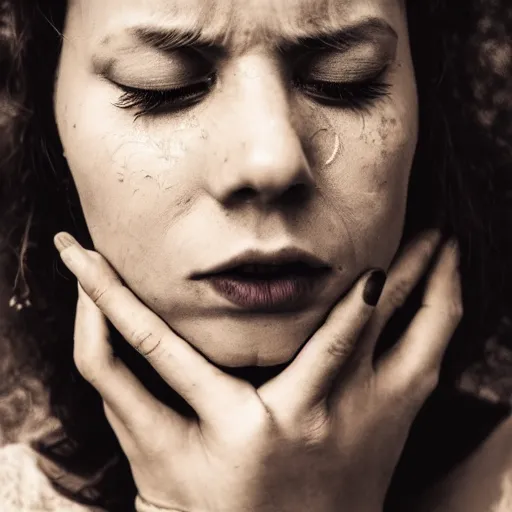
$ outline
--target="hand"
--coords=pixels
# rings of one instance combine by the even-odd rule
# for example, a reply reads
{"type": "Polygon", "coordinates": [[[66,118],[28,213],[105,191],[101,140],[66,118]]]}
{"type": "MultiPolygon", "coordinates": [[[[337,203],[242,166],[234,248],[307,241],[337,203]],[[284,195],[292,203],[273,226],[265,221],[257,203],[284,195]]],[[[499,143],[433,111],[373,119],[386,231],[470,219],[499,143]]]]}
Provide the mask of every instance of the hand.
{"type": "Polygon", "coordinates": [[[462,314],[457,244],[452,241],[444,245],[428,279],[422,305],[401,339],[374,366],[373,355],[377,339],[392,314],[400,307],[426,270],[439,242],[439,232],[429,231],[409,244],[391,270],[378,303],[380,273],[366,273],[331,311],[328,317],[284,372],[257,388],[216,368],[133,295],[99,253],[85,250],[67,233],[54,239],[65,265],[79,278],[79,295],[75,328],[75,362],[82,375],[98,390],[104,401],[106,415],[129,461],[139,494],[138,505],[144,509],[144,503],[179,512],[300,512],[379,511],[412,422],[424,401],[436,386],[442,357],[462,314]],[[155,399],[113,353],[109,343],[106,316],[130,344],[144,356],[167,383],[195,409],[198,419],[185,418],[155,399]]]}

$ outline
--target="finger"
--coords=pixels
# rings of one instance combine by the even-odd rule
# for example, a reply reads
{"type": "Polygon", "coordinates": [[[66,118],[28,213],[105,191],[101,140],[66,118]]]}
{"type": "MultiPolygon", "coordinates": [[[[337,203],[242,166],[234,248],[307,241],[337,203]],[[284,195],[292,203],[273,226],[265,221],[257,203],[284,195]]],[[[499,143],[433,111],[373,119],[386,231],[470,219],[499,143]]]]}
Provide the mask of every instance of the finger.
{"type": "MultiPolygon", "coordinates": [[[[151,437],[156,425],[162,420],[164,407],[140,382],[124,364],[121,360],[114,356],[109,340],[109,333],[105,317],[79,285],[79,295],[75,322],[74,347],[74,361],[81,375],[97,390],[112,413],[109,418],[115,416],[116,420],[110,422],[123,446],[134,443],[140,446],[151,444],[151,437]]],[[[179,414],[165,407],[165,416],[175,428],[184,427],[186,422],[179,414]]]]}
{"type": "Polygon", "coordinates": [[[145,357],[166,382],[192,406],[198,414],[218,414],[218,405],[215,399],[225,400],[237,390],[238,381],[211,364],[190,345],[171,330],[166,323],[142,303],[120,280],[105,259],[97,253],[83,249],[71,235],[63,233],[55,236],[55,243],[66,266],[76,276],[86,293],[107,317],[126,340],[145,357]]]}
{"type": "Polygon", "coordinates": [[[330,313],[326,321],[306,344],[291,365],[275,378],[257,390],[267,403],[270,401],[279,402],[275,407],[286,407],[290,410],[299,411],[309,410],[327,397],[335,379],[352,352],[361,332],[369,319],[379,299],[386,277],[383,270],[375,270],[365,274],[357,283],[343,300],[338,303],[330,313]]]}
{"type": "Polygon", "coordinates": [[[376,343],[382,331],[391,317],[404,303],[425,273],[439,244],[441,234],[439,230],[429,230],[420,234],[406,245],[402,253],[390,270],[378,304],[364,333],[364,340],[361,341],[364,357],[373,360],[376,343]]]}
{"type": "Polygon", "coordinates": [[[449,342],[463,315],[460,277],[458,269],[459,261],[459,251],[456,242],[452,240],[445,244],[433,269],[429,278],[421,307],[403,336],[378,365],[377,374],[387,381],[389,386],[397,386],[402,392],[407,389],[416,391],[421,404],[437,385],[442,359],[449,342]]]}

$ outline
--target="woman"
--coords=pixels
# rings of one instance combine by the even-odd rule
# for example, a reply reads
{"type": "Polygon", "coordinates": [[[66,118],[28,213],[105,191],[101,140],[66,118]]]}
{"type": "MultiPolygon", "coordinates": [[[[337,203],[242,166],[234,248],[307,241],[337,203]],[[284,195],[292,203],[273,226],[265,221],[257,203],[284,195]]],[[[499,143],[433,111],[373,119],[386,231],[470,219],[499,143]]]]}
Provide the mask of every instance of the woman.
{"type": "Polygon", "coordinates": [[[506,185],[498,154],[464,105],[464,76],[440,64],[451,47],[424,22],[451,31],[451,7],[394,1],[300,2],[152,1],[13,1],[16,35],[6,84],[11,100],[26,107],[16,112],[17,126],[6,167],[10,169],[3,218],[10,244],[22,238],[19,302],[22,307],[30,289],[33,306],[22,312],[26,331],[33,330],[45,369],[54,410],[63,423],[62,437],[37,444],[38,451],[74,477],[54,478],[57,489],[76,501],[113,510],[130,510],[138,489],[137,508],[177,510],[381,510],[387,497],[389,510],[420,505],[412,501],[468,454],[509,412],[489,411],[467,441],[443,459],[428,460],[421,431],[450,425],[446,413],[460,403],[449,392],[461,370],[482,353],[477,342],[493,330],[506,309],[508,278],[506,221],[503,217],[506,185]],[[389,490],[411,423],[438,381],[441,359],[456,328],[457,332],[446,355],[438,395],[422,411],[389,490]],[[70,274],[56,276],[52,237],[60,231],[55,243],[70,274]]]}

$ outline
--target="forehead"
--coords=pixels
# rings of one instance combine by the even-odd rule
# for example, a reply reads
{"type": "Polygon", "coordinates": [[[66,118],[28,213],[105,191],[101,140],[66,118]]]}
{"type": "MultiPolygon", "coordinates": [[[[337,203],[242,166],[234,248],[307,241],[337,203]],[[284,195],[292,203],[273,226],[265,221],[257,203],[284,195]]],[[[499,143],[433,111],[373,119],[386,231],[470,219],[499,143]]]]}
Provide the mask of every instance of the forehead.
{"type": "Polygon", "coordinates": [[[291,39],[325,31],[330,31],[366,18],[379,17],[394,25],[404,8],[404,0],[70,0],[69,15],[89,31],[89,35],[110,34],[122,31],[124,28],[138,24],[182,27],[203,32],[205,36],[215,39],[220,37],[235,44],[256,44],[263,38],[282,37],[291,39]]]}

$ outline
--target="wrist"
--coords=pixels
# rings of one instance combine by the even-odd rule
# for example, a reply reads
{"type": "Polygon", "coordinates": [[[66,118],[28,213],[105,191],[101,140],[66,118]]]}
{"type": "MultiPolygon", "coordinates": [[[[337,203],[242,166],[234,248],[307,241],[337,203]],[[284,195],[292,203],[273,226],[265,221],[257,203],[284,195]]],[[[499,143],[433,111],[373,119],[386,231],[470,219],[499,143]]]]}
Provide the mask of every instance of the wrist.
{"type": "Polygon", "coordinates": [[[136,512],[186,512],[186,511],[173,508],[169,508],[156,505],[149,502],[139,495],[137,495],[135,502],[135,508],[136,512]]]}

